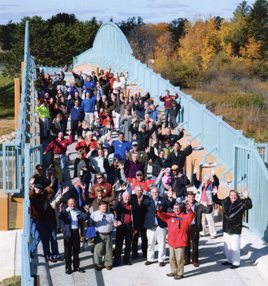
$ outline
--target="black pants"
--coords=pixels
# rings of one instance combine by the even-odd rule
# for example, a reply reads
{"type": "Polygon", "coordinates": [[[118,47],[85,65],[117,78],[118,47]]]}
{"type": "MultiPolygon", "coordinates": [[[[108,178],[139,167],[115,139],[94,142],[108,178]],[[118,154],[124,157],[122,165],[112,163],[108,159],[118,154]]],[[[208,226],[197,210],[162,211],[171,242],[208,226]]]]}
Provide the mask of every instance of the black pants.
{"type": "Polygon", "coordinates": [[[115,249],[114,264],[116,265],[120,265],[121,263],[121,255],[124,241],[125,241],[124,258],[124,263],[126,264],[130,262],[130,257],[131,245],[132,241],[133,229],[131,224],[123,224],[117,228],[116,235],[115,249]]]}
{"type": "Polygon", "coordinates": [[[143,228],[139,230],[138,231],[133,237],[132,246],[132,256],[134,256],[134,257],[138,255],[138,241],[139,235],[141,236],[142,244],[142,248],[143,256],[146,257],[147,255],[147,249],[148,245],[146,233],[146,229],[144,228],[143,228]]]}
{"type": "Polygon", "coordinates": [[[65,237],[64,240],[64,248],[65,264],[66,270],[71,270],[72,268],[71,266],[72,262],[72,255],[73,257],[73,267],[74,270],[78,268],[79,266],[79,261],[80,243],[79,230],[77,229],[73,230],[71,230],[71,237],[67,239],[65,237]]]}
{"type": "Polygon", "coordinates": [[[199,232],[195,224],[194,225],[190,225],[188,232],[188,245],[189,246],[185,247],[185,262],[188,263],[190,262],[190,249],[192,246],[192,262],[198,263],[199,257],[199,232]]]}
{"type": "Polygon", "coordinates": [[[77,132],[79,120],[71,120],[71,130],[74,137],[75,139],[75,135],[77,132]]]}

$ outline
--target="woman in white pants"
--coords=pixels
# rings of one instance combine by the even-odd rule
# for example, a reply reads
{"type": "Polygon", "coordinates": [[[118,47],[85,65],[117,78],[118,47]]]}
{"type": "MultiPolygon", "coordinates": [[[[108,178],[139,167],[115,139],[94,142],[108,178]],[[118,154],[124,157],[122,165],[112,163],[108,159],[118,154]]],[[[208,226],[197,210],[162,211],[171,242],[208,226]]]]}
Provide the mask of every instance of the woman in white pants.
{"type": "Polygon", "coordinates": [[[224,247],[224,251],[227,261],[223,262],[222,265],[230,266],[231,269],[237,269],[240,265],[240,237],[242,229],[242,220],[244,211],[252,208],[252,202],[248,195],[246,191],[243,194],[243,199],[241,199],[236,191],[232,190],[230,191],[229,196],[222,200],[217,197],[217,190],[215,190],[213,194],[213,202],[218,204],[223,207],[223,219],[224,247]]]}

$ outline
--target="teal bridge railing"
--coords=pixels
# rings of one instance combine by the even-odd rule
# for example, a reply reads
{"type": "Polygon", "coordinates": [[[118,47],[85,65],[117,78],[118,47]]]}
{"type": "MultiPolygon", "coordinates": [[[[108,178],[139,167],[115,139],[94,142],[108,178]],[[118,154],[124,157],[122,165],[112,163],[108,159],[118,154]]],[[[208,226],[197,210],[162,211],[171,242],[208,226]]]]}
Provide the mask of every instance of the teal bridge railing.
{"type": "MultiPolygon", "coordinates": [[[[209,154],[213,154],[217,158],[218,162],[226,167],[226,171],[222,175],[224,181],[226,172],[232,172],[234,176],[233,187],[237,189],[248,188],[254,206],[249,215],[248,224],[250,229],[268,241],[268,213],[266,209],[266,203],[268,199],[267,187],[268,183],[268,172],[263,160],[267,160],[267,146],[257,146],[252,139],[246,138],[241,131],[236,130],[223,121],[222,117],[216,116],[207,109],[205,105],[200,104],[193,99],[191,95],[186,94],[166,80],[135,58],[131,48],[126,38],[118,27],[112,23],[107,23],[102,25],[97,34],[92,48],[86,51],[73,59],[73,66],[78,67],[83,64],[94,64],[105,69],[111,68],[115,72],[128,72],[128,84],[136,84],[145,91],[149,91],[153,98],[158,102],[159,95],[167,89],[172,93],[179,93],[184,111],[182,121],[188,132],[205,147],[209,154]],[[262,159],[257,148],[264,148],[265,152],[262,159]]],[[[30,48],[29,25],[26,21],[25,31],[24,54],[24,67],[22,77],[22,89],[20,103],[19,125],[15,142],[3,144],[3,188],[6,193],[18,193],[24,196],[23,216],[24,222],[22,238],[22,280],[21,285],[30,286],[34,284],[31,272],[29,245],[31,240],[30,231],[29,198],[29,179],[33,175],[35,166],[42,161],[42,148],[39,142],[38,124],[36,110],[37,96],[34,85],[36,76],[34,59],[30,54],[30,48]]],[[[45,72],[53,73],[58,72],[59,68],[45,67],[45,72]]]]}
{"type": "MultiPolygon", "coordinates": [[[[268,180],[268,172],[255,144],[253,139],[246,138],[241,131],[233,128],[225,122],[221,116],[216,116],[207,109],[205,105],[199,103],[192,98],[192,96],[181,91],[179,87],[173,86],[170,81],[165,79],[134,57],[132,50],[125,36],[116,24],[109,22],[101,26],[95,38],[92,48],[73,58],[73,67],[78,69],[80,65],[88,64],[92,64],[104,69],[110,68],[114,73],[127,72],[128,80],[129,84],[136,84],[145,91],[149,91],[156,102],[159,102],[159,95],[164,93],[167,88],[172,94],[179,93],[183,110],[183,123],[188,132],[206,148],[207,152],[203,159],[204,163],[208,154],[215,155],[218,164],[223,164],[226,168],[222,175],[222,180],[225,181],[225,176],[228,172],[232,172],[234,176],[232,184],[234,188],[240,190],[244,188],[248,190],[253,201],[254,206],[250,213],[248,223],[250,229],[257,233],[268,241],[268,213],[266,210],[266,204],[268,200],[268,194],[267,190],[268,180]]],[[[263,159],[267,159],[267,147],[263,159]]]]}
{"type": "Polygon", "coordinates": [[[34,172],[35,165],[41,163],[42,146],[38,143],[39,139],[38,126],[39,125],[36,110],[37,95],[34,88],[35,76],[35,66],[34,59],[30,54],[29,26],[27,21],[26,24],[25,29],[24,50],[24,63],[23,65],[20,103],[19,126],[16,132],[16,137],[15,142],[3,144],[3,188],[4,192],[12,194],[16,193],[24,197],[23,210],[23,223],[22,244],[21,285],[26,286],[34,285],[34,280],[31,275],[31,271],[29,245],[31,240],[30,231],[30,214],[29,191],[29,181],[34,172]]]}

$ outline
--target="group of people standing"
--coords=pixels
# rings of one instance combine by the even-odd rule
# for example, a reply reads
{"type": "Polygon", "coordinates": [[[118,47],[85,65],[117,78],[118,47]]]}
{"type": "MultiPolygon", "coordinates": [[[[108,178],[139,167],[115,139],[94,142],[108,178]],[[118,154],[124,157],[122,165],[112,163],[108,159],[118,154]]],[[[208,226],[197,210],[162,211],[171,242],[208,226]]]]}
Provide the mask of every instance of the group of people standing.
{"type": "Polygon", "coordinates": [[[221,201],[217,196],[219,181],[214,173],[204,176],[200,182],[195,171],[190,181],[185,172],[186,157],[192,153],[193,149],[189,141],[183,149],[181,140],[184,136],[184,130],[177,120],[181,108],[178,95],[171,95],[168,90],[159,99],[164,102],[164,114],[148,93],[134,92],[127,88],[127,77],[122,73],[118,75],[100,70],[88,74],[73,72],[74,80],[68,87],[64,81],[64,72],[57,74],[53,77],[38,70],[38,94],[39,104],[37,110],[40,120],[41,139],[48,142],[44,155],[51,153],[50,164],[44,173],[43,165],[36,166],[36,172],[30,181],[31,227],[32,234],[31,255],[34,256],[38,242],[42,240],[45,255],[49,262],[56,262],[63,259],[59,254],[57,240],[57,232],[62,231],[64,238],[64,257],[66,274],[70,274],[74,271],[85,272],[80,266],[79,261],[80,244],[93,243],[94,262],[97,272],[105,268],[109,270],[122,264],[129,265],[139,257],[138,241],[141,236],[141,248],[146,267],[155,262],[156,243],[158,247],[158,259],[159,267],[164,267],[166,263],[166,236],[170,249],[170,271],[167,275],[176,279],[183,279],[184,265],[192,263],[194,267],[199,267],[199,239],[201,230],[205,236],[207,222],[211,239],[217,236],[212,213],[214,203],[222,205],[226,261],[224,265],[230,265],[234,268],[240,265],[239,245],[243,211],[252,207],[250,199],[245,195],[244,199],[240,199],[235,191],[231,191],[229,197],[221,201]],[[75,142],[76,153],[75,160],[71,162],[68,155],[68,146],[75,142]],[[65,174],[70,163],[74,163],[74,175],[71,183],[65,174]],[[198,194],[186,190],[191,183],[195,185],[198,194]],[[72,127],[68,130],[69,119],[72,127]],[[125,244],[123,259],[121,254],[125,244]],[[148,174],[151,165],[152,175],[148,174]],[[112,244],[115,235],[115,245],[112,244]]]}

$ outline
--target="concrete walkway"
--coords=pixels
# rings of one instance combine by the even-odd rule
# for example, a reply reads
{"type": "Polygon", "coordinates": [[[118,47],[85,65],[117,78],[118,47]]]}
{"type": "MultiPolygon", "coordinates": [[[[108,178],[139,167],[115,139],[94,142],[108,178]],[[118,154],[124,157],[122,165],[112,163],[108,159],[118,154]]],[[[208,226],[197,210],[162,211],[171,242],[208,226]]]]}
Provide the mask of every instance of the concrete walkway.
{"type": "MultiPolygon", "coordinates": [[[[267,275],[268,271],[268,250],[267,245],[263,244],[260,239],[246,229],[243,230],[241,245],[242,249],[241,254],[241,267],[234,270],[220,264],[224,261],[223,246],[223,240],[221,232],[221,223],[217,223],[217,230],[219,235],[215,240],[208,237],[202,237],[200,241],[200,268],[195,268],[191,265],[185,266],[185,278],[180,281],[175,280],[166,276],[170,271],[168,260],[166,267],[159,267],[157,262],[149,266],[144,265],[145,260],[141,258],[137,260],[133,260],[131,266],[120,266],[109,271],[105,269],[100,272],[95,271],[93,264],[93,256],[91,252],[92,246],[90,246],[85,250],[81,251],[80,257],[81,259],[81,267],[87,272],[83,274],[77,273],[70,275],[65,274],[64,262],[50,264],[50,270],[53,286],[73,285],[86,286],[111,286],[115,285],[134,286],[145,286],[152,285],[156,286],[169,285],[182,285],[186,283],[193,286],[198,285],[214,286],[218,284],[222,286],[237,285],[235,286],[254,285],[263,286],[268,285],[268,279],[267,275]],[[258,267],[262,264],[262,268],[258,267]]],[[[63,241],[62,236],[59,236],[60,251],[63,253],[63,241]]]]}
{"type": "MultiPolygon", "coordinates": [[[[165,275],[170,272],[167,256],[167,265],[164,267],[159,267],[157,263],[147,266],[144,265],[145,260],[141,258],[133,261],[131,266],[120,266],[109,271],[105,269],[100,272],[95,271],[93,261],[92,246],[88,246],[86,249],[82,250],[82,245],[81,243],[80,265],[87,273],[74,273],[70,275],[65,275],[65,266],[64,262],[51,263],[49,267],[52,280],[53,286],[97,286],[112,286],[117,285],[132,286],[146,286],[151,285],[155,286],[170,285],[183,285],[185,282],[191,286],[198,285],[214,286],[218,284],[224,286],[237,285],[235,286],[254,285],[263,286],[268,285],[268,246],[259,237],[244,228],[241,241],[241,267],[235,270],[232,270],[220,264],[225,258],[223,253],[222,222],[217,222],[217,231],[219,235],[215,240],[208,237],[202,237],[200,241],[200,268],[195,268],[191,265],[185,266],[185,279],[178,281],[165,275]]],[[[63,256],[63,240],[62,235],[59,235],[59,250],[63,256]]],[[[67,148],[71,154],[71,160],[75,157],[71,152],[74,152],[75,142],[67,148]]],[[[70,167],[70,177],[72,177],[73,171],[70,167]]],[[[168,253],[168,245],[167,247],[167,255],[168,253]]]]}
{"type": "Polygon", "coordinates": [[[22,230],[13,230],[11,231],[0,231],[0,281],[6,278],[11,277],[17,275],[21,275],[21,242],[22,230]]]}

